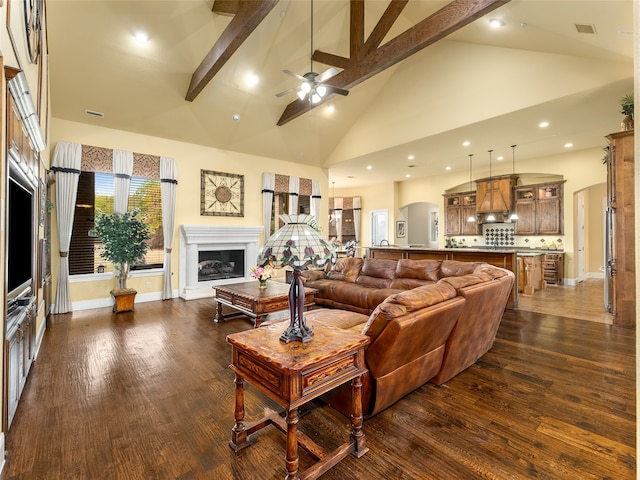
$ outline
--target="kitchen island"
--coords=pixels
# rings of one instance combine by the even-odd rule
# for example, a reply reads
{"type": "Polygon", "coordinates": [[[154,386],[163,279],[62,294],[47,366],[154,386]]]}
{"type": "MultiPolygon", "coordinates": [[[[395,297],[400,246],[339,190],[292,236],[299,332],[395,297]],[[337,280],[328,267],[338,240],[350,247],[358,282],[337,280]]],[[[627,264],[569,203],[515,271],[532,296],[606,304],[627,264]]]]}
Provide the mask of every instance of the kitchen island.
{"type": "MultiPolygon", "coordinates": [[[[378,247],[369,247],[366,254],[371,258],[379,258],[396,260],[401,258],[414,259],[455,260],[469,262],[484,262],[496,266],[510,270],[517,276],[517,250],[513,249],[487,248],[489,249],[471,248],[456,248],[430,249],[405,246],[382,246],[378,247]]],[[[517,309],[518,297],[518,291],[516,283],[515,283],[507,304],[507,308],[513,309],[517,309]]]]}

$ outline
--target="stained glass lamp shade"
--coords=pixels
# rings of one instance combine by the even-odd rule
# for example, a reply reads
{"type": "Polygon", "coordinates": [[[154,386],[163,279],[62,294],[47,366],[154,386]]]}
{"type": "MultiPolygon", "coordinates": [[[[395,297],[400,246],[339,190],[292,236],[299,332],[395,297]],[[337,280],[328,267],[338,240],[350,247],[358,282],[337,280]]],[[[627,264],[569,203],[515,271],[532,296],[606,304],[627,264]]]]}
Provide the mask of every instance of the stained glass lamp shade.
{"type": "Polygon", "coordinates": [[[313,330],[306,325],[303,314],[305,297],[303,284],[300,275],[301,271],[310,268],[324,268],[327,264],[335,262],[336,253],[333,247],[325,240],[309,225],[315,218],[310,215],[281,215],[280,218],[285,222],[284,226],[270,237],[258,253],[258,265],[264,265],[270,263],[275,267],[284,267],[289,266],[293,268],[293,277],[289,294],[290,325],[283,333],[280,339],[286,343],[293,341],[310,342],[313,336],[313,330]]]}

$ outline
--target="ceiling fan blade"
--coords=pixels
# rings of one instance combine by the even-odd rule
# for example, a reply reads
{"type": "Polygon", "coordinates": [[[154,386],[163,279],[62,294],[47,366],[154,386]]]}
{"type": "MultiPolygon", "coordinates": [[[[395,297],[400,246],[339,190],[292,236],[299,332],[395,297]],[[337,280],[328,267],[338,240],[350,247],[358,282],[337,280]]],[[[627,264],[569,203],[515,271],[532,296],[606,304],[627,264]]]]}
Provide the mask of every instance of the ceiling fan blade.
{"type": "Polygon", "coordinates": [[[349,94],[349,91],[344,89],[327,84],[323,84],[327,89],[327,90],[331,92],[339,95],[346,96],[349,94]]]}
{"type": "Polygon", "coordinates": [[[283,73],[287,74],[303,82],[307,80],[302,76],[289,70],[283,70],[283,73]]]}
{"type": "Polygon", "coordinates": [[[296,88],[291,88],[276,94],[276,97],[281,97],[286,95],[290,93],[298,92],[300,89],[300,87],[294,87],[296,88]]]}
{"type": "Polygon", "coordinates": [[[316,81],[319,82],[323,82],[334,76],[338,73],[337,69],[333,67],[330,67],[330,68],[326,70],[322,73],[317,76],[316,81]]]}

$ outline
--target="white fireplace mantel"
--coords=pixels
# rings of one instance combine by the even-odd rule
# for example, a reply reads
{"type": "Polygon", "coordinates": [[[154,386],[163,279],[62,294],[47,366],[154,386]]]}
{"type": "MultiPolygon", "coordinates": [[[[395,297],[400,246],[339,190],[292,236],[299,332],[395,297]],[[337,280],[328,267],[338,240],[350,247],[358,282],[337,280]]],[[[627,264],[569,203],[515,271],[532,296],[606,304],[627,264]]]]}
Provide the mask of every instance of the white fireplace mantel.
{"type": "Polygon", "coordinates": [[[186,300],[215,296],[213,288],[216,284],[241,282],[250,280],[250,267],[255,265],[258,253],[258,246],[263,230],[263,226],[221,226],[199,225],[181,225],[180,230],[180,275],[179,279],[180,297],[186,300]],[[244,250],[245,254],[244,277],[229,280],[198,282],[198,252],[205,251],[225,250],[227,249],[244,250]]]}

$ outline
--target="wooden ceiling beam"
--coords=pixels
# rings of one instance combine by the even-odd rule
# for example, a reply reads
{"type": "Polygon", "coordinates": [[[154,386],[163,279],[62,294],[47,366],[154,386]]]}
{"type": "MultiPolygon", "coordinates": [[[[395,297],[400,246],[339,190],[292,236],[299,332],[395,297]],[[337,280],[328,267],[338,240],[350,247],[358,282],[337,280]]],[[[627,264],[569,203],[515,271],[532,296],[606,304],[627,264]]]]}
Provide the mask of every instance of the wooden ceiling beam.
{"type": "Polygon", "coordinates": [[[185,99],[192,102],[197,96],[219,71],[279,1],[276,0],[233,1],[225,0],[218,4],[218,0],[213,4],[213,11],[219,10],[227,15],[233,15],[232,19],[220,37],[193,74],[185,99]]]}
{"type": "Polygon", "coordinates": [[[408,0],[392,0],[365,43],[365,53],[368,53],[378,47],[388,33],[391,28],[408,2],[408,0]]]}
{"type": "Polygon", "coordinates": [[[351,0],[350,5],[350,59],[353,61],[359,58],[364,45],[364,21],[365,17],[364,0],[351,0]]]}
{"type": "MultiPolygon", "coordinates": [[[[345,89],[351,88],[392,66],[501,6],[511,0],[455,0],[444,7],[380,47],[370,50],[359,61],[349,63],[348,67],[327,81],[325,84],[345,89]]],[[[333,98],[334,94],[329,93],[318,103],[312,104],[304,100],[297,100],[287,105],[277,124],[281,126],[303,114],[333,98]]]]}

